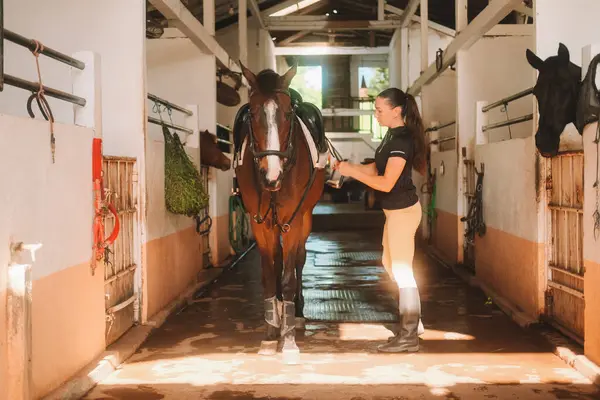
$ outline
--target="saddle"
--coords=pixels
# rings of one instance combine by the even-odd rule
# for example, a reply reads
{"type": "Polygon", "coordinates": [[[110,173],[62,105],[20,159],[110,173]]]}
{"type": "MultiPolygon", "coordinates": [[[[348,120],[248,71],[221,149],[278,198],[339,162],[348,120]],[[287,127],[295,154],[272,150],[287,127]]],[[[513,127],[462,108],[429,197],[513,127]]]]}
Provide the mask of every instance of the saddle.
{"type": "MultiPolygon", "coordinates": [[[[295,90],[290,88],[289,90],[292,103],[292,107],[296,115],[306,126],[312,138],[319,153],[323,153],[328,150],[328,146],[325,134],[322,115],[319,109],[313,104],[304,102],[300,94],[295,90]]],[[[249,116],[250,106],[246,102],[238,111],[235,118],[233,127],[234,145],[235,155],[241,152],[243,142],[247,133],[246,124],[249,123],[249,116]]]]}

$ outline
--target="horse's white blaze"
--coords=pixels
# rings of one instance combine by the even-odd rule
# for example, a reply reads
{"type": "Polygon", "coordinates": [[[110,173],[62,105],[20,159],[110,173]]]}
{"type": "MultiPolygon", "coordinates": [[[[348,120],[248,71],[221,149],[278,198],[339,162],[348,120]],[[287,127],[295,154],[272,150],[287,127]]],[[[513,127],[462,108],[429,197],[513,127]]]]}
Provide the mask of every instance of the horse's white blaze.
{"type": "MultiPolygon", "coordinates": [[[[274,100],[270,100],[264,107],[266,118],[268,131],[267,132],[267,150],[280,151],[279,132],[276,117],[276,111],[278,107],[274,100]]],[[[281,161],[279,157],[275,155],[267,155],[267,164],[268,164],[266,176],[267,180],[274,181],[278,179],[282,170],[281,165],[281,161]]]]}

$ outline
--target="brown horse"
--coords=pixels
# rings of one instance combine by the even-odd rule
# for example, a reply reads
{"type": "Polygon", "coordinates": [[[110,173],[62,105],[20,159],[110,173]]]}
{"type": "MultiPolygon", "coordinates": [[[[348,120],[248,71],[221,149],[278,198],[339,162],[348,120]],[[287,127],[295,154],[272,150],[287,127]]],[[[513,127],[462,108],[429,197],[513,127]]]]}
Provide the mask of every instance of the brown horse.
{"type": "Polygon", "coordinates": [[[212,134],[207,130],[200,132],[200,152],[201,164],[214,167],[227,172],[231,167],[231,160],[219,149],[216,135],[212,134]]]}
{"type": "Polygon", "coordinates": [[[242,152],[241,164],[235,170],[244,207],[252,217],[252,228],[261,256],[266,337],[261,346],[260,354],[275,354],[278,337],[283,337],[283,355],[294,356],[300,352],[295,342],[295,326],[303,322],[302,272],[306,258],[305,245],[312,228],[312,211],[322,194],[325,178],[323,169],[316,169],[288,90],[290,83],[296,72],[295,65],[282,76],[271,70],[263,70],[257,76],[242,65],[242,71],[250,86],[248,120],[241,127],[240,138],[245,138],[247,145],[242,152]]]}

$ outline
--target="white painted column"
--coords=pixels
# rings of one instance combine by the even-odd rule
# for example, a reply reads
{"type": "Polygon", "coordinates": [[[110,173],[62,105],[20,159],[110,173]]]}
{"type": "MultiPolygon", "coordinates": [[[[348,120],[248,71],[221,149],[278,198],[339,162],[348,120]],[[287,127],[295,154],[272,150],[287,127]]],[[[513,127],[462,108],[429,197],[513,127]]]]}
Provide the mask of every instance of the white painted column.
{"type": "Polygon", "coordinates": [[[238,15],[239,21],[238,25],[239,47],[239,59],[243,64],[247,66],[248,58],[248,43],[247,8],[247,0],[239,0],[238,15]]]}
{"type": "Polygon", "coordinates": [[[188,104],[184,107],[193,112],[193,116],[186,116],[184,123],[185,127],[193,130],[193,134],[190,135],[186,133],[182,132],[177,132],[178,135],[180,135],[180,139],[185,146],[199,149],[200,145],[199,113],[199,109],[198,105],[194,104],[188,104]]]}
{"type": "Polygon", "coordinates": [[[203,24],[208,33],[213,36],[215,35],[215,0],[203,0],[203,24]]]}
{"type": "Polygon", "coordinates": [[[455,17],[456,35],[461,31],[467,26],[468,22],[468,4],[467,0],[455,0],[455,17]]]}
{"type": "Polygon", "coordinates": [[[476,145],[483,145],[488,144],[488,134],[483,131],[483,127],[488,124],[488,114],[483,112],[482,108],[489,104],[487,101],[477,101],[476,104],[476,145]]]}
{"type": "Polygon", "coordinates": [[[74,104],[74,123],[77,125],[92,128],[95,132],[95,137],[102,138],[102,111],[101,60],[99,54],[92,52],[86,51],[73,54],[72,57],[83,62],[86,67],[82,70],[71,67],[72,93],[75,95],[86,99],[86,105],[82,107],[74,104]]]}
{"type": "Polygon", "coordinates": [[[420,28],[421,36],[421,74],[427,69],[429,65],[428,58],[429,51],[428,30],[428,0],[421,0],[420,8],[421,24],[420,28]]]}
{"type": "Polygon", "coordinates": [[[408,28],[401,28],[400,34],[401,46],[400,56],[401,74],[401,79],[400,81],[402,90],[406,90],[409,85],[409,37],[409,32],[408,28]]]}

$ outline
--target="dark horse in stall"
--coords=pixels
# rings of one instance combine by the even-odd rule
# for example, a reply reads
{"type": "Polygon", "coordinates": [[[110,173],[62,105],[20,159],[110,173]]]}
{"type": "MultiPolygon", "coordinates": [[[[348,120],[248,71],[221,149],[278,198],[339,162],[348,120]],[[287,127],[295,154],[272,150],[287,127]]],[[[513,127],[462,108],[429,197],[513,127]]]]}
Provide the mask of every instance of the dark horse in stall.
{"type": "Polygon", "coordinates": [[[271,70],[264,70],[256,75],[242,65],[242,71],[250,86],[249,104],[240,109],[234,128],[234,139],[241,152],[241,164],[234,167],[245,210],[252,216],[252,227],[261,258],[266,337],[261,346],[260,354],[275,354],[278,337],[283,338],[283,355],[293,355],[299,352],[295,339],[295,326],[303,322],[302,272],[306,259],[306,243],[312,228],[312,210],[322,195],[325,177],[324,169],[314,168],[313,160],[298,117],[300,109],[291,96],[289,86],[296,73],[295,65],[282,76],[271,70]],[[239,144],[243,139],[247,145],[243,150],[239,144]]]}
{"type": "MultiPolygon", "coordinates": [[[[541,60],[538,56],[528,49],[526,55],[529,64],[539,72],[538,78],[533,90],[533,93],[537,99],[540,117],[537,131],[535,136],[536,146],[543,157],[552,157],[558,154],[561,134],[569,123],[576,123],[576,113],[581,83],[581,68],[570,61],[570,55],[566,46],[560,42],[557,55],[549,57],[545,60],[541,60]]],[[[581,135],[584,127],[575,125],[581,135]]]]}

